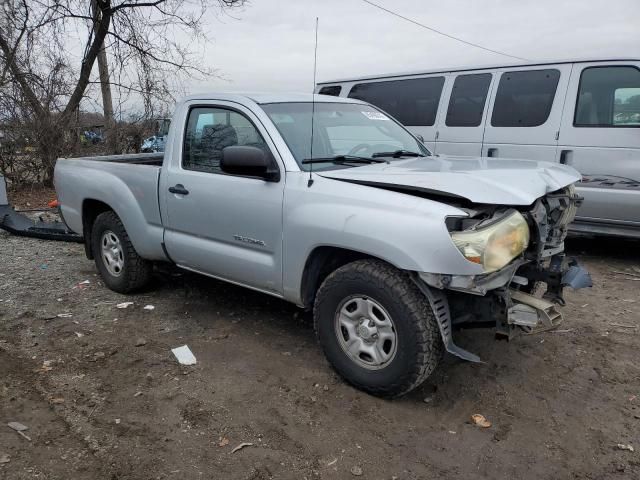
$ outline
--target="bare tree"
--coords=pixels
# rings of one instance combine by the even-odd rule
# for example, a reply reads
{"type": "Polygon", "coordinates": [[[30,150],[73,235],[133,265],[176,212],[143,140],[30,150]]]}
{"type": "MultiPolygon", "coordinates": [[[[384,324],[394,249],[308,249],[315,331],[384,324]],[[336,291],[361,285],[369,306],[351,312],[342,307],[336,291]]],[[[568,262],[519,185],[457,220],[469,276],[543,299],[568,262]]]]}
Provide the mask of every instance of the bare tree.
{"type": "Polygon", "coordinates": [[[176,87],[176,81],[185,75],[194,76],[210,74],[194,54],[192,46],[207,39],[203,26],[206,13],[222,14],[229,9],[243,4],[244,0],[4,0],[0,8],[0,94],[18,95],[24,106],[25,114],[35,126],[37,132],[36,147],[42,158],[47,180],[51,180],[56,157],[63,153],[69,132],[82,100],[93,85],[114,86],[125,95],[132,94],[142,98],[145,110],[152,110],[152,98],[167,98],[176,87]],[[109,52],[111,75],[105,72],[97,78],[91,77],[98,55],[104,54],[105,49],[109,52]],[[82,42],[79,64],[73,52],[73,40],[82,42]]]}

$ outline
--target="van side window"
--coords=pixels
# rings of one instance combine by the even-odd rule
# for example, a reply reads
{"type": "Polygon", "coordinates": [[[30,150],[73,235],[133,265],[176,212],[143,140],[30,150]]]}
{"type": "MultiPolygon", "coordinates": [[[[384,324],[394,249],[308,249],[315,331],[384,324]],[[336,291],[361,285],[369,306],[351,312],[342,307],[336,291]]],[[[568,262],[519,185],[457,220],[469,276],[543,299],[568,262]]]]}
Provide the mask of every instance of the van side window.
{"type": "Polygon", "coordinates": [[[324,95],[336,96],[340,96],[341,91],[342,87],[339,85],[334,85],[332,86],[327,86],[321,87],[321,88],[318,93],[324,95]]]}
{"type": "Polygon", "coordinates": [[[581,75],[574,119],[574,127],[640,127],[640,69],[632,66],[608,66],[606,67],[588,67],[584,69],[581,75]]]}
{"type": "Polygon", "coordinates": [[[384,110],[407,126],[434,126],[439,103],[444,83],[444,77],[431,77],[425,78],[379,82],[362,83],[354,85],[347,97],[366,101],[384,110]]]}
{"type": "Polygon", "coordinates": [[[485,74],[480,74],[460,75],[456,77],[451,94],[446,119],[446,126],[457,127],[475,127],[481,124],[485,104],[492,76],[489,72],[485,74]]]}
{"type": "Polygon", "coordinates": [[[215,173],[223,173],[220,167],[220,161],[222,157],[222,151],[225,147],[238,145],[259,147],[269,154],[268,147],[260,134],[247,117],[236,111],[221,108],[203,107],[197,107],[190,110],[187,122],[183,147],[182,165],[184,169],[215,173]]]}
{"type": "Polygon", "coordinates": [[[546,70],[531,70],[507,72],[502,74],[496,95],[491,122],[492,127],[535,127],[544,124],[548,119],[552,106],[560,76],[560,72],[554,68],[546,70]]]}

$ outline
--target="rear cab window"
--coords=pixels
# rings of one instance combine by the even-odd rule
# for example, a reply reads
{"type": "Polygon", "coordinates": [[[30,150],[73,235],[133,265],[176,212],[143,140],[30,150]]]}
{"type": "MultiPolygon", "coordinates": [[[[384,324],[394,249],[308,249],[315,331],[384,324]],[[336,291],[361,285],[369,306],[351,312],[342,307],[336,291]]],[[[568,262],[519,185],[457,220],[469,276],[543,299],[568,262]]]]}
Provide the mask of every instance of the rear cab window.
{"type": "Polygon", "coordinates": [[[543,70],[528,70],[504,72],[501,76],[495,99],[491,122],[491,127],[536,127],[544,124],[547,120],[552,108],[560,76],[560,71],[556,69],[547,69],[543,70]]]}
{"type": "Polygon", "coordinates": [[[640,127],[640,69],[634,66],[598,66],[585,68],[582,72],[579,85],[573,124],[576,127],[596,127],[611,128],[640,127]]]}
{"type": "Polygon", "coordinates": [[[368,102],[384,110],[406,126],[434,126],[445,79],[443,76],[389,81],[360,83],[353,86],[347,97],[368,102]]]}

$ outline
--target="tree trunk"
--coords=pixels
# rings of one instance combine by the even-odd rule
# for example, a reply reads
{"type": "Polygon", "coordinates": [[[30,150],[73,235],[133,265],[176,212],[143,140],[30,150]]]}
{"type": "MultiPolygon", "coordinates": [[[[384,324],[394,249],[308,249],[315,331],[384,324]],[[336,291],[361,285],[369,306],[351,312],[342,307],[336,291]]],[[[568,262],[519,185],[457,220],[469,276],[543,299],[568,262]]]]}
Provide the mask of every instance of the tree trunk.
{"type": "MultiPolygon", "coordinates": [[[[108,63],[104,41],[97,55],[97,59],[101,88],[105,126],[104,132],[106,145],[109,153],[118,153],[117,133],[115,128],[115,124],[108,63]]],[[[92,4],[95,18],[99,18],[99,11],[95,0],[93,0],[92,4]]]]}
{"type": "Polygon", "coordinates": [[[105,140],[109,153],[118,153],[118,149],[117,134],[115,126],[112,98],[109,73],[106,52],[104,46],[100,51],[97,58],[101,86],[103,105],[105,124],[105,140]]]}
{"type": "Polygon", "coordinates": [[[55,164],[58,157],[63,154],[65,139],[65,133],[68,129],[68,124],[62,124],[59,117],[54,119],[51,115],[47,115],[46,117],[40,120],[38,128],[37,146],[44,172],[43,179],[43,183],[47,186],[53,186],[55,164]]]}

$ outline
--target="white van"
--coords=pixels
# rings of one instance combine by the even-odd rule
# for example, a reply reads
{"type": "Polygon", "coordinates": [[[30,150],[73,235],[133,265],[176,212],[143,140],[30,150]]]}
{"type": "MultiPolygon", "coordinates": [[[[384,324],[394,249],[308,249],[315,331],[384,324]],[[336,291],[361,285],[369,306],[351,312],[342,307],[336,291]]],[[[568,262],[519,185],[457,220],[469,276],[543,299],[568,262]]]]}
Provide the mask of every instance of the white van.
{"type": "Polygon", "coordinates": [[[640,59],[617,59],[613,60],[584,60],[445,70],[350,79],[318,83],[316,93],[355,98],[374,104],[396,118],[415,134],[423,137],[426,145],[436,154],[534,159],[560,162],[574,167],[584,175],[578,189],[585,199],[572,226],[573,231],[640,238],[640,59]]]}

